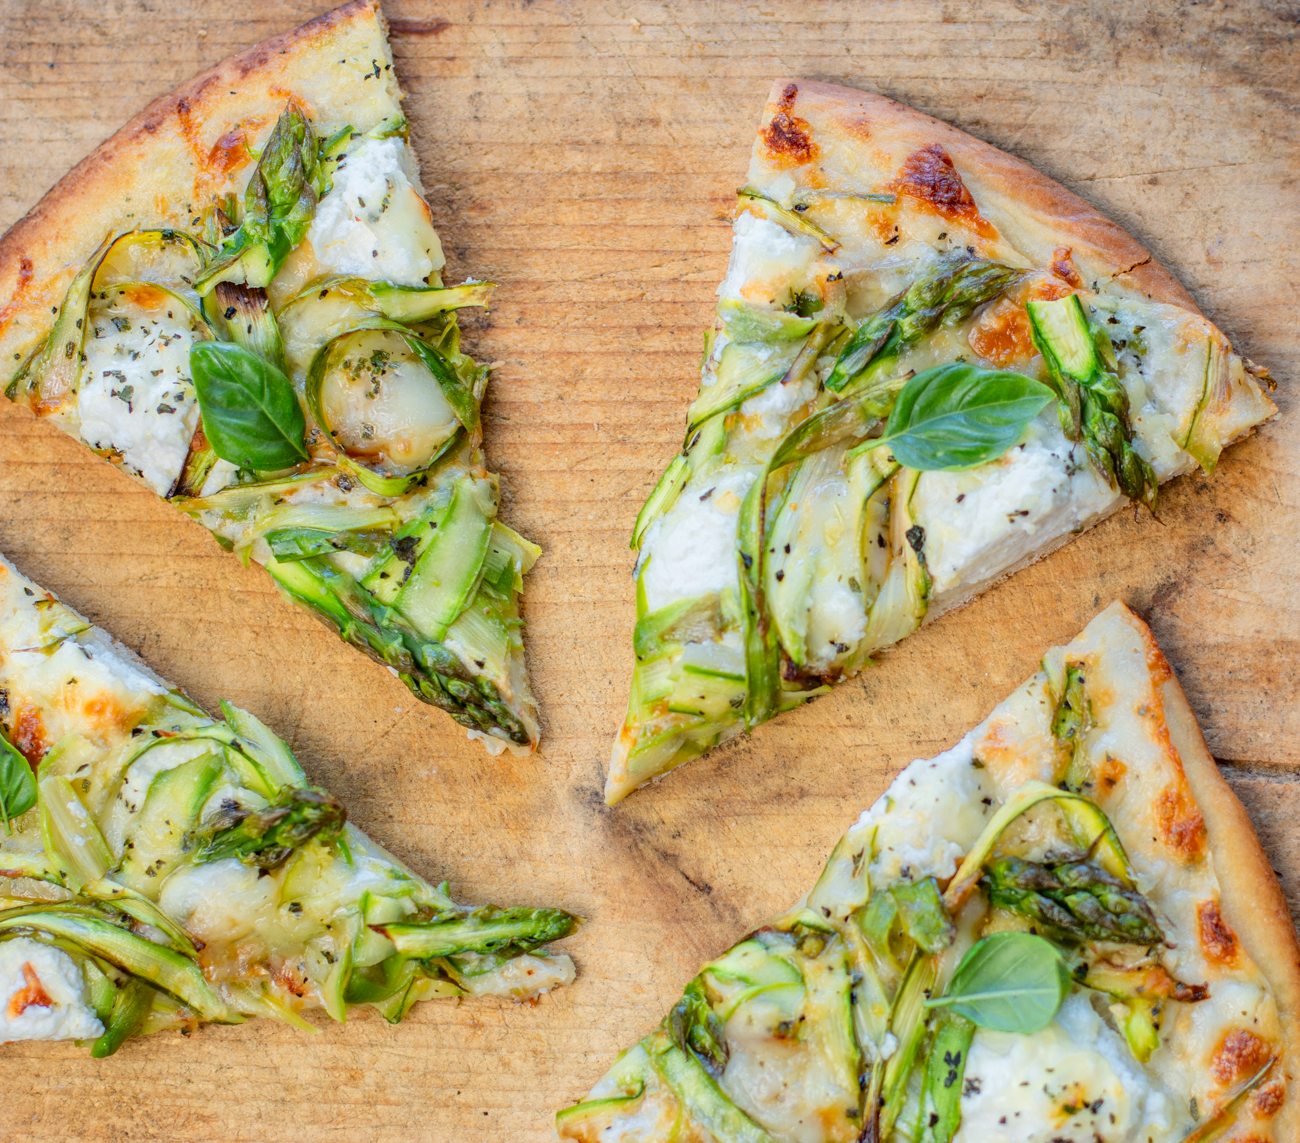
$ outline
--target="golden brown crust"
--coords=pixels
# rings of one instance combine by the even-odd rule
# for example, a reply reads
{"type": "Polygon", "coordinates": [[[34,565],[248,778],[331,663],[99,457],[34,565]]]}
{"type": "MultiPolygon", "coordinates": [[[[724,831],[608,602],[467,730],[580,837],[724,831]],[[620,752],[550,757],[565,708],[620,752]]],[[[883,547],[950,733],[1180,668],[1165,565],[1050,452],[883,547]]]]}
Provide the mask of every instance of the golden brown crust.
{"type": "Polygon", "coordinates": [[[1175,278],[1123,229],[1079,197],[1023,161],[956,128],[878,94],[816,81],[783,78],[775,81],[760,131],[760,142],[780,118],[809,125],[805,147],[854,149],[867,157],[866,165],[892,173],[901,170],[909,159],[938,147],[949,157],[984,218],[1036,265],[1050,266],[1061,247],[1069,247],[1072,261],[1085,284],[1109,282],[1112,289],[1199,312],[1195,302],[1175,278]]]}
{"type": "Polygon", "coordinates": [[[393,74],[378,0],[354,1],[222,62],[175,91],[158,98],[59,181],[30,212],[0,239],[0,378],[6,378],[46,332],[73,272],[108,233],[144,226],[169,226],[194,232],[205,201],[237,189],[252,159],[245,142],[269,129],[290,97],[325,122],[350,122],[360,130],[370,129],[377,105],[396,106],[400,96],[393,74]],[[247,139],[231,138],[243,130],[247,139]]]}
{"type": "Polygon", "coordinates": [[[1186,778],[1203,817],[1209,850],[1220,887],[1219,909],[1226,924],[1270,984],[1277,1002],[1285,1049],[1285,1098],[1274,1122],[1274,1139],[1290,1141],[1300,1137],[1300,970],[1300,946],[1281,887],[1261,847],[1248,814],[1219,771],[1206,746],[1199,725],[1173,672],[1161,688],[1169,737],[1182,762],[1186,778]]]}

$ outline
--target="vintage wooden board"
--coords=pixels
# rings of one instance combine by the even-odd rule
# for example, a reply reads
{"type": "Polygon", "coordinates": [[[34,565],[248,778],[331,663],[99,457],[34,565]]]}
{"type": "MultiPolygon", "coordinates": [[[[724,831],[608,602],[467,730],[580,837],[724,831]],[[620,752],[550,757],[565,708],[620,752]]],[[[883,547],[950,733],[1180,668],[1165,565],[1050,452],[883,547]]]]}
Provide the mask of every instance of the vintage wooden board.
{"type": "MultiPolygon", "coordinates": [[[[1288,4],[1075,1],[836,3],[390,1],[395,51],[451,272],[501,281],[499,309],[470,331],[481,360],[501,360],[486,415],[488,457],[504,474],[507,519],[547,548],[527,591],[530,660],[546,723],[538,758],[489,760],[444,718],[279,598],[262,571],[241,569],[196,526],[29,414],[0,405],[0,548],[210,706],[222,695],[259,713],[288,736],[313,777],[345,796],[357,821],[410,863],[476,899],[561,903],[591,919],[569,946],[583,973],[578,984],[531,1009],[495,1002],[424,1004],[398,1029],[366,1017],[313,1037],[263,1022],[135,1043],[103,1063],[68,1045],[0,1048],[0,1137],[15,1140],[546,1140],[551,1110],[585,1091],[621,1046],[648,1030],[698,965],[807,886],[836,836],[909,759],[946,747],[1101,607],[1120,596],[1149,617],[1300,909],[1300,589],[1300,443],[1291,384],[1300,373],[1296,281],[1300,280],[1300,95],[1296,16],[1288,4]],[[727,220],[769,81],[782,73],[873,87],[952,121],[1040,166],[1126,224],[1170,266],[1244,352],[1275,370],[1282,418],[1226,457],[1214,479],[1185,479],[1165,490],[1160,523],[1125,513],[978,602],[917,635],[863,678],[608,811],[600,800],[603,767],[625,697],[633,603],[627,535],[638,506],[677,443],[729,241],[727,220]]],[[[217,6],[186,0],[1,0],[0,26],[0,228],[19,218],[55,179],[144,104],[219,58],[325,10],[321,0],[217,6]]]]}

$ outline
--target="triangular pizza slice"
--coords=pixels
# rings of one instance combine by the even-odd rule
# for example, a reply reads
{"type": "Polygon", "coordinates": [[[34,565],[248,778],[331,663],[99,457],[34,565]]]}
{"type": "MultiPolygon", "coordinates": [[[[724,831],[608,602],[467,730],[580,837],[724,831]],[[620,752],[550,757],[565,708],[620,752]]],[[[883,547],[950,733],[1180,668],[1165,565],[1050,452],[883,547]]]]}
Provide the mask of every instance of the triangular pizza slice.
{"type": "Polygon", "coordinates": [[[343,805],[309,782],[287,745],[255,716],[225,703],[215,720],[121,646],[0,558],[0,986],[0,1040],[88,1040],[95,1056],[111,1055],[129,1035],[265,1016],[307,1028],[303,1013],[317,1008],[342,1021],[350,1008],[370,1004],[394,1024],[420,999],[472,995],[531,998],[574,980],[572,960],[544,947],[572,932],[577,919],[558,908],[463,907],[348,823],[343,805]]]}
{"type": "Polygon", "coordinates": [[[488,304],[492,283],[442,284],[443,253],[426,205],[378,4],[359,0],[224,62],[149,107],[64,178],[0,242],[0,372],[8,396],[63,428],[202,523],[224,547],[266,566],[285,594],[400,676],[418,698],[443,708],[494,752],[536,748],[537,714],[526,676],[517,595],[540,550],[497,519],[498,481],[484,466],[480,411],[489,372],[460,349],[457,309],[488,304]]]}
{"type": "Polygon", "coordinates": [[[1292,1141],[1300,1130],[1300,947],[1281,890],[1244,810],[1214,765],[1178,681],[1143,621],[1116,602],[1069,644],[1048,651],[1040,671],[949,751],[909,765],[838,843],[814,888],[789,913],[756,930],[701,971],[659,1027],[621,1057],[583,1102],[559,1113],[559,1135],[586,1143],[855,1143],[1207,1143],[1215,1139],[1292,1141]]]}
{"type": "Polygon", "coordinates": [[[606,793],[611,802],[725,739],[800,704],[898,640],[1133,500],[1155,509],[1158,484],[1199,465],[1209,472],[1224,447],[1276,412],[1261,386],[1268,376],[1237,355],[1182,288],[1126,233],[1065,189],[1004,152],[883,97],[819,83],[782,80],[766,108],[736,214],[732,254],[683,443],[636,520],[636,668],[625,722],[615,744],[606,793]]]}

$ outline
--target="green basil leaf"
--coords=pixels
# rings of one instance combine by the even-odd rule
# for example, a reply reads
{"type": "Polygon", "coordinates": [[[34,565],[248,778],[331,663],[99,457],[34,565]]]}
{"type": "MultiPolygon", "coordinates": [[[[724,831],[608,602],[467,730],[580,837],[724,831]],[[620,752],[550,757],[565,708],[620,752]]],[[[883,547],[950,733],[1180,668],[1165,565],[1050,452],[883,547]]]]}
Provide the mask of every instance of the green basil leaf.
{"type": "Polygon", "coordinates": [[[227,342],[206,341],[196,343],[191,350],[191,371],[202,415],[204,434],[218,456],[240,467],[263,471],[281,470],[310,459],[302,444],[306,421],[290,380],[279,369],[242,346],[227,342]]]}
{"type": "Polygon", "coordinates": [[[885,432],[873,445],[888,445],[900,464],[919,471],[968,469],[998,459],[1014,445],[1028,424],[1055,398],[1050,387],[1016,372],[985,369],[965,363],[954,363],[927,370],[911,378],[901,390],[886,423],[885,432]]]}
{"type": "Polygon", "coordinates": [[[961,960],[943,996],[926,1000],[926,1008],[947,1007],[979,1026],[1004,1032],[1031,1033],[1044,1028],[1054,1017],[1070,988],[1069,973],[1056,947],[1045,938],[1026,932],[1002,932],[982,939],[972,946],[961,960]]]}
{"type": "Polygon", "coordinates": [[[0,813],[7,832],[12,832],[9,825],[10,820],[28,811],[37,803],[37,786],[35,777],[25,756],[4,738],[0,736],[0,813]]]}

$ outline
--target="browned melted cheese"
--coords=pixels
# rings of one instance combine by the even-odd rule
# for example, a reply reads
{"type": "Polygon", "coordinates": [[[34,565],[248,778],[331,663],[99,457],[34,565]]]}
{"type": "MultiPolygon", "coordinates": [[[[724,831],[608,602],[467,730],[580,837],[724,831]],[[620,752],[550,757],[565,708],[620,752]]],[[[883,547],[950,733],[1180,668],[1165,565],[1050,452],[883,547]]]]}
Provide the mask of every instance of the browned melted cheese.
{"type": "Polygon", "coordinates": [[[971,328],[968,339],[971,348],[980,358],[997,366],[1004,367],[1028,362],[1036,352],[1027,310],[1003,298],[984,311],[971,328]]]}
{"type": "Polygon", "coordinates": [[[759,136],[768,161],[779,169],[786,169],[810,163],[818,157],[818,149],[811,139],[808,121],[791,114],[798,92],[797,84],[791,83],[784,90],[777,111],[767,125],[759,131],[759,136]]]}
{"type": "Polygon", "coordinates": [[[1257,1073],[1272,1056],[1272,1048],[1262,1039],[1244,1028],[1232,1028],[1225,1033],[1215,1051],[1211,1064],[1211,1073],[1216,1082],[1225,1088],[1248,1078],[1257,1073]]]}
{"type": "Polygon", "coordinates": [[[207,158],[207,168],[227,174],[238,168],[251,158],[248,148],[246,135],[242,129],[236,128],[221,136],[212,147],[207,158]]]}
{"type": "Polygon", "coordinates": [[[1083,282],[1073,264],[1072,259],[1072,251],[1070,247],[1057,247],[1054,251],[1050,268],[1053,273],[1075,288],[1082,288],[1083,282]]]}
{"type": "Polygon", "coordinates": [[[1208,960],[1215,964],[1227,967],[1235,966],[1240,958],[1240,946],[1235,933],[1223,918],[1217,901],[1211,900],[1201,903],[1197,909],[1200,944],[1208,960]]]}
{"type": "Polygon", "coordinates": [[[48,750],[50,744],[47,739],[44,723],[37,708],[25,702],[20,701],[15,710],[13,723],[10,729],[10,740],[34,768],[38,764],[48,750]]]}
{"type": "Polygon", "coordinates": [[[1189,792],[1185,779],[1180,780],[1166,787],[1158,799],[1155,808],[1156,819],[1161,838],[1170,851],[1185,863],[1190,863],[1200,859],[1204,853],[1206,834],[1203,818],[1189,792]]]}
{"type": "Polygon", "coordinates": [[[899,195],[906,195],[917,204],[933,210],[950,220],[962,224],[983,238],[989,240],[997,239],[997,231],[980,213],[973,197],[963,182],[946,150],[936,142],[916,151],[905,160],[890,188],[899,195]]]}

